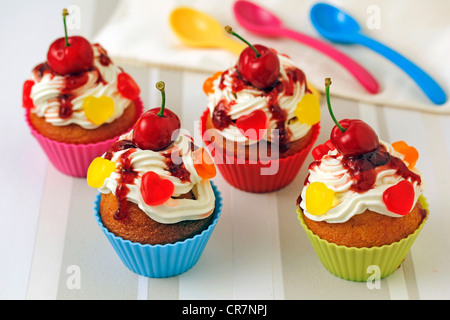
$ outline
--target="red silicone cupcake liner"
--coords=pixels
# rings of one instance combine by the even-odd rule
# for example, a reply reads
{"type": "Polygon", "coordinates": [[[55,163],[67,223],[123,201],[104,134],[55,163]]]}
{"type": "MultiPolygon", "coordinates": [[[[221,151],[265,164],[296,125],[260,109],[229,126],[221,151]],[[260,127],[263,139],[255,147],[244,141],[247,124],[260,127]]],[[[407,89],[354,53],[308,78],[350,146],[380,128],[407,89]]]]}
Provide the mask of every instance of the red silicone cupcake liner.
{"type": "MultiPolygon", "coordinates": [[[[26,113],[26,120],[33,136],[35,137],[46,154],[51,163],[61,172],[67,175],[75,177],[86,177],[88,168],[93,159],[104,154],[119,137],[118,136],[108,140],[90,144],[72,144],[55,141],[44,136],[37,131],[32,125],[29,118],[29,110],[26,113]]],[[[136,120],[142,115],[144,107],[142,102],[139,98],[133,101],[137,109],[136,120]]]]}
{"type": "Polygon", "coordinates": [[[205,143],[214,158],[216,166],[219,170],[225,180],[234,187],[241,190],[254,193],[264,193],[278,190],[290,184],[296,176],[304,162],[311,149],[318,137],[320,130],[320,123],[317,124],[312,127],[312,137],[310,143],[303,149],[293,155],[268,162],[254,161],[244,161],[212,147],[210,141],[205,140],[206,122],[209,111],[206,109],[201,118],[201,125],[200,132],[205,143]],[[276,173],[272,174],[260,174],[266,170],[270,170],[270,168],[276,169],[276,173]]]}

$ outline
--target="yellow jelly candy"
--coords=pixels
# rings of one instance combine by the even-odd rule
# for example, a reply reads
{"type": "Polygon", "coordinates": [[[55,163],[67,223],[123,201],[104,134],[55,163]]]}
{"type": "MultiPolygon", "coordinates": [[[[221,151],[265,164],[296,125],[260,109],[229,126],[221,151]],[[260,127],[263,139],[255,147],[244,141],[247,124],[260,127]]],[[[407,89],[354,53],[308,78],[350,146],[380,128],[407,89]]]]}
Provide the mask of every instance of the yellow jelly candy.
{"type": "Polygon", "coordinates": [[[198,175],[204,180],[211,179],[215,177],[216,175],[216,169],[212,159],[211,158],[207,151],[203,148],[197,148],[193,153],[193,155],[194,167],[198,175]]]}
{"type": "Polygon", "coordinates": [[[102,187],[103,183],[104,183],[105,179],[109,177],[111,173],[115,171],[115,163],[109,160],[105,159],[101,157],[96,157],[91,163],[88,169],[87,174],[87,182],[89,186],[94,188],[98,188],[102,187]]]}
{"type": "Polygon", "coordinates": [[[93,123],[97,125],[103,124],[113,114],[114,110],[114,102],[111,98],[106,96],[102,96],[98,98],[93,96],[89,96],[84,99],[82,107],[84,111],[87,118],[93,123]]]}
{"type": "Polygon", "coordinates": [[[318,89],[314,86],[308,82],[307,83],[307,87],[312,94],[313,94],[318,100],[320,104],[320,102],[321,95],[318,89]]]}
{"type": "Polygon", "coordinates": [[[310,214],[315,215],[320,215],[326,213],[331,207],[334,200],[334,191],[328,188],[324,183],[318,182],[313,182],[307,187],[305,199],[306,203],[306,209],[310,214]]]}
{"type": "Polygon", "coordinates": [[[316,95],[310,93],[306,93],[298,104],[296,109],[295,114],[298,119],[301,123],[304,123],[309,125],[313,125],[319,122],[321,114],[319,101],[316,95]]]}

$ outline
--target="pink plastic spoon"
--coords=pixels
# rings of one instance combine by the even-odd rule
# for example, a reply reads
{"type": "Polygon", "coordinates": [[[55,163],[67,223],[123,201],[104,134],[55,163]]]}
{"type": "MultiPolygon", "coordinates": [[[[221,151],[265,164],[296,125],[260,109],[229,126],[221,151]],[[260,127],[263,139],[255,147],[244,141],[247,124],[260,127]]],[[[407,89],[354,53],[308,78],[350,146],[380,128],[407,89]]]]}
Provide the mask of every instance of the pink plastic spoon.
{"type": "Polygon", "coordinates": [[[286,37],[300,42],[318,50],[336,61],[349,71],[361,84],[368,92],[374,94],[379,92],[379,85],[376,79],[364,68],[358,63],[332,46],[326,43],[296,31],[284,27],[282,21],[273,14],[265,9],[249,1],[239,0],[234,3],[233,10],[238,23],[251,32],[259,35],[275,37],[286,37]]]}

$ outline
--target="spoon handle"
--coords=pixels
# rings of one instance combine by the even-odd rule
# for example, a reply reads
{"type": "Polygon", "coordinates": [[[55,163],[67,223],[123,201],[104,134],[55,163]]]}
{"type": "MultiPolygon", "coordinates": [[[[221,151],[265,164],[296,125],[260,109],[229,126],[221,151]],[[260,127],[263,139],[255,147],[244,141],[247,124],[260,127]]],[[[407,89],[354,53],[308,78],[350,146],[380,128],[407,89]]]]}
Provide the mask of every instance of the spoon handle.
{"type": "Polygon", "coordinates": [[[295,40],[314,48],[320,51],[336,61],[349,71],[365,88],[370,93],[374,94],[379,92],[379,85],[376,79],[363,67],[357,62],[341,52],[336,49],[332,46],[326,43],[293,30],[284,28],[280,32],[284,36],[288,37],[295,40]]]}
{"type": "Polygon", "coordinates": [[[397,52],[377,41],[359,33],[355,40],[355,41],[375,51],[391,61],[406,72],[417,84],[432,102],[438,105],[445,103],[447,99],[446,94],[436,81],[424,71],[412,62],[397,52]]]}

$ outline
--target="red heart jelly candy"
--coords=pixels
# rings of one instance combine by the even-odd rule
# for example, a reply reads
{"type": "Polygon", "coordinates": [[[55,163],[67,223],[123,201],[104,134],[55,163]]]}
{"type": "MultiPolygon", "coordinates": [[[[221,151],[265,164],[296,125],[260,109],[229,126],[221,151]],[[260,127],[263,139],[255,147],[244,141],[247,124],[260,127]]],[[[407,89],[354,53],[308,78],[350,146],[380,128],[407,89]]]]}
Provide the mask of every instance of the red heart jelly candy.
{"type": "Polygon", "coordinates": [[[243,135],[252,140],[260,140],[264,136],[265,130],[267,127],[267,117],[264,111],[258,109],[247,115],[243,115],[236,120],[236,125],[243,135]]]}
{"type": "Polygon", "coordinates": [[[414,193],[414,188],[411,182],[407,180],[403,180],[395,185],[390,187],[384,191],[383,196],[383,200],[388,210],[395,213],[402,215],[407,215],[411,210],[414,203],[415,194],[414,193]]]}
{"type": "Polygon", "coordinates": [[[29,109],[33,108],[34,106],[33,100],[32,100],[30,96],[32,88],[35,83],[33,80],[28,80],[24,82],[23,89],[23,107],[29,109]]]}
{"type": "Polygon", "coordinates": [[[140,93],[140,89],[139,87],[132,77],[128,74],[124,72],[123,72],[118,75],[117,80],[118,81],[117,86],[118,90],[122,96],[130,100],[134,100],[138,98],[140,93]]]}
{"type": "Polygon", "coordinates": [[[152,206],[161,205],[166,201],[173,195],[174,191],[174,184],[169,180],[160,178],[155,172],[149,171],[142,176],[141,186],[140,188],[143,199],[146,204],[152,206]]]}
{"type": "Polygon", "coordinates": [[[315,147],[312,151],[312,155],[313,157],[316,161],[322,159],[323,156],[327,154],[330,150],[334,150],[335,148],[333,144],[332,145],[331,140],[329,140],[324,143],[315,147]]]}

